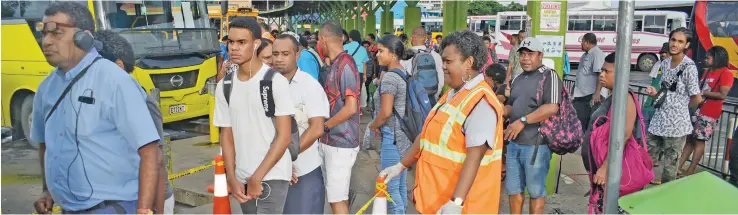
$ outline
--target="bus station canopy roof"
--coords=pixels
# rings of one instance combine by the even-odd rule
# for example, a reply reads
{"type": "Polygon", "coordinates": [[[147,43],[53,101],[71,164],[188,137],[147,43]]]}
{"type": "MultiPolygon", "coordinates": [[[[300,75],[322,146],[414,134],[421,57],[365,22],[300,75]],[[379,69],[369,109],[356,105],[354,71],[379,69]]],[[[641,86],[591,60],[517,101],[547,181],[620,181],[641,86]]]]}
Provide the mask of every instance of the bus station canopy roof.
{"type": "MultiPolygon", "coordinates": [[[[306,1],[292,0],[294,1],[284,2],[287,4],[282,7],[278,7],[267,10],[265,5],[262,10],[259,4],[254,6],[259,10],[259,16],[264,17],[283,17],[286,15],[294,15],[303,14],[318,13],[324,11],[320,9],[328,9],[328,2],[320,1],[306,1]]],[[[262,4],[265,2],[258,2],[262,4]]]]}

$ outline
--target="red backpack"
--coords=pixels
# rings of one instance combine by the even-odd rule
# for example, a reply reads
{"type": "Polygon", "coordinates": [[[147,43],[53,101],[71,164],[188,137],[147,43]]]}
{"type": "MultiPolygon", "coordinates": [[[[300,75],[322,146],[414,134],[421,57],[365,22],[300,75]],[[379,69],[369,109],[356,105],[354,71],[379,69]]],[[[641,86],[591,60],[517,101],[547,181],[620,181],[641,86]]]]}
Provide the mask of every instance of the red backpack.
{"type": "MultiPolygon", "coordinates": [[[[556,154],[563,155],[577,151],[583,141],[583,135],[582,126],[577,116],[570,97],[567,88],[563,86],[562,93],[562,99],[559,105],[558,113],[541,122],[539,130],[540,134],[544,137],[548,144],[549,149],[556,154]]],[[[543,105],[543,97],[542,99],[544,85],[549,73],[553,73],[557,75],[554,70],[543,66],[538,69],[543,72],[543,77],[539,83],[538,89],[536,94],[536,98],[540,106],[543,105]]]]}
{"type": "MultiPolygon", "coordinates": [[[[633,193],[642,189],[652,181],[654,176],[652,161],[648,153],[645,139],[646,135],[644,119],[642,114],[641,107],[636,96],[632,92],[630,97],[634,99],[637,113],[637,121],[640,126],[641,138],[637,139],[635,133],[626,141],[622,163],[622,171],[620,189],[620,196],[622,196],[633,193]]],[[[592,159],[584,162],[589,162],[590,168],[595,165],[598,169],[605,163],[608,152],[610,133],[610,123],[612,107],[607,115],[598,117],[594,122],[592,131],[590,135],[590,155],[592,159]],[[594,160],[594,164],[590,161],[594,160]]],[[[602,213],[596,206],[598,200],[603,193],[593,187],[590,192],[590,200],[589,213],[602,213]]],[[[594,173],[589,172],[590,181],[593,180],[594,173]]]]}

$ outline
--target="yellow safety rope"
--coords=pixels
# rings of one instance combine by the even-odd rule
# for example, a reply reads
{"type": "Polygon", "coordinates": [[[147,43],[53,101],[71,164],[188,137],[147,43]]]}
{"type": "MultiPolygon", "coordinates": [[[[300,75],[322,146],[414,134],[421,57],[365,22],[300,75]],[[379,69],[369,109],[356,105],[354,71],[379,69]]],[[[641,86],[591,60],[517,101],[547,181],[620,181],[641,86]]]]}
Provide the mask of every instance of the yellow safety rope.
{"type": "Polygon", "coordinates": [[[357,215],[361,215],[369,206],[380,193],[383,193],[386,197],[389,202],[394,203],[390,195],[387,191],[387,185],[383,182],[377,182],[376,185],[376,193],[368,202],[364,204],[361,208],[356,214],[357,215]]]}

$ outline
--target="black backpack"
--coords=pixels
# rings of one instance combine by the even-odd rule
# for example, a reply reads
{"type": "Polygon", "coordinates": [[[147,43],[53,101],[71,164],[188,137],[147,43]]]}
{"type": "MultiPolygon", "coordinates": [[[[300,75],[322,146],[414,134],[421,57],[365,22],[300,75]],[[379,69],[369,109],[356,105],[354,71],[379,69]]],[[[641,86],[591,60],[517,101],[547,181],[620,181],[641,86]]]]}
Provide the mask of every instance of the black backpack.
{"type": "MultiPolygon", "coordinates": [[[[273,96],[272,81],[276,71],[270,68],[260,82],[261,101],[265,111],[266,116],[271,118],[276,129],[275,112],[275,104],[273,96]]],[[[300,151],[300,138],[299,131],[296,120],[291,116],[291,139],[287,148],[291,156],[292,161],[296,160],[300,151]]],[[[230,73],[226,74],[223,80],[223,92],[227,103],[230,104],[230,100],[233,84],[232,85],[234,71],[230,73]]]]}

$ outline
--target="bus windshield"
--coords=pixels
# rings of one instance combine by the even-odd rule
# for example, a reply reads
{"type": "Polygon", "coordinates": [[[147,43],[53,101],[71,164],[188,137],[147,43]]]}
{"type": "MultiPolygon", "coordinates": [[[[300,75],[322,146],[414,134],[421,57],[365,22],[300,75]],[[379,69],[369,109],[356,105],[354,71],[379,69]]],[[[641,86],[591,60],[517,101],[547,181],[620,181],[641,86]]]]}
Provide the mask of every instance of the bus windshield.
{"type": "Polygon", "coordinates": [[[118,32],[132,44],[136,57],[166,56],[177,55],[184,53],[196,53],[209,54],[219,51],[218,38],[218,33],[215,29],[211,29],[207,14],[207,9],[203,1],[158,0],[160,1],[123,0],[119,1],[100,1],[103,10],[99,12],[105,27],[118,32]]]}
{"type": "Polygon", "coordinates": [[[707,25],[710,31],[714,37],[738,37],[738,3],[734,2],[708,2],[706,12],[707,25]]]}
{"type": "Polygon", "coordinates": [[[123,30],[119,32],[133,46],[135,57],[146,57],[169,56],[190,53],[210,54],[221,51],[217,42],[218,38],[216,29],[208,28],[173,28],[171,29],[141,30],[137,29],[127,30],[123,30]]]}
{"type": "Polygon", "coordinates": [[[207,10],[202,2],[190,1],[102,1],[103,14],[107,20],[109,28],[114,29],[149,29],[172,28],[206,28],[210,26],[207,20],[207,10]]]}

